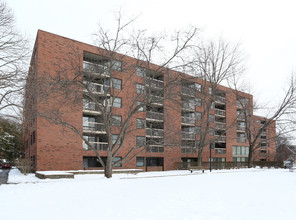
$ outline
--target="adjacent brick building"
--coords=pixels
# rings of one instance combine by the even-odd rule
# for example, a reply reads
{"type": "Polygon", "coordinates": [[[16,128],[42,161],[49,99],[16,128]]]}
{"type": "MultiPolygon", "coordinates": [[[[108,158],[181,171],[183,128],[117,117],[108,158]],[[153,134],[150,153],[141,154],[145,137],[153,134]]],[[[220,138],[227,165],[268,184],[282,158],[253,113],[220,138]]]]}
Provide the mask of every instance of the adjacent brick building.
{"type": "MultiPolygon", "coordinates": [[[[164,96],[169,90],[174,92],[176,100],[166,99],[162,101],[157,100],[152,104],[144,108],[133,117],[132,130],[125,138],[123,149],[119,153],[117,159],[123,157],[131,147],[145,143],[149,143],[142,152],[130,161],[119,166],[123,168],[140,168],[148,170],[167,170],[176,169],[176,162],[196,161],[199,139],[200,119],[204,101],[199,94],[206,92],[210,95],[212,91],[205,91],[204,85],[208,84],[198,78],[170,70],[166,70],[163,74],[152,72],[159,67],[155,65],[146,66],[138,60],[118,54],[113,70],[112,75],[102,74],[95,76],[97,81],[91,85],[100,98],[108,96],[118,91],[111,111],[115,121],[111,129],[114,138],[118,134],[121,123],[127,117],[130,106],[136,96],[149,89],[153,97],[164,96]],[[172,84],[173,79],[179,79],[179,84],[172,84]],[[167,84],[174,85],[169,88],[167,84]]],[[[59,96],[52,96],[43,102],[44,94],[39,93],[37,88],[43,78],[47,76],[60,76],[75,77],[75,70],[85,72],[85,74],[96,75],[96,70],[101,70],[108,65],[108,57],[106,51],[100,48],[39,30],[37,36],[34,48],[26,87],[24,132],[25,154],[30,160],[35,170],[70,170],[93,169],[101,168],[93,152],[83,142],[80,136],[63,126],[49,122],[45,117],[41,117],[39,113],[48,110],[58,109],[67,119],[74,126],[91,142],[102,156],[106,155],[107,140],[105,135],[104,124],[99,118],[100,113],[94,104],[81,95],[81,102],[72,106],[68,104],[71,100],[64,100],[65,105],[59,96]],[[73,57],[76,59],[69,59],[69,54],[73,57]],[[66,70],[74,66],[70,72],[66,70]]],[[[248,146],[245,135],[244,127],[250,125],[257,129],[266,119],[253,115],[252,107],[248,111],[253,122],[246,122],[243,116],[241,102],[252,106],[253,100],[252,95],[236,91],[223,86],[218,86],[215,96],[215,100],[210,111],[209,120],[210,126],[209,135],[213,140],[212,161],[246,161],[248,154],[248,146]]],[[[275,141],[271,139],[275,136],[275,122],[261,134],[260,147],[256,152],[254,160],[273,160],[275,156],[275,141]]],[[[209,147],[205,147],[201,161],[209,161],[210,153],[209,147]]]]}

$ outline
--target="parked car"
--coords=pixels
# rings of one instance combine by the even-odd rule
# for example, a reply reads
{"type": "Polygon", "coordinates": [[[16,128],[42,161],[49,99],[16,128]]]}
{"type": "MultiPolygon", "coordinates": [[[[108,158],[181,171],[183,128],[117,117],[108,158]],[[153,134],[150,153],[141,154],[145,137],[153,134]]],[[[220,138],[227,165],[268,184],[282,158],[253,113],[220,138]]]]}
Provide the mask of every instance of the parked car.
{"type": "Polygon", "coordinates": [[[1,164],[1,168],[4,169],[6,168],[9,169],[11,168],[11,164],[8,162],[4,162],[1,164]]]}
{"type": "Polygon", "coordinates": [[[285,170],[287,168],[289,168],[293,167],[293,160],[288,160],[284,161],[284,166],[285,170]]]}

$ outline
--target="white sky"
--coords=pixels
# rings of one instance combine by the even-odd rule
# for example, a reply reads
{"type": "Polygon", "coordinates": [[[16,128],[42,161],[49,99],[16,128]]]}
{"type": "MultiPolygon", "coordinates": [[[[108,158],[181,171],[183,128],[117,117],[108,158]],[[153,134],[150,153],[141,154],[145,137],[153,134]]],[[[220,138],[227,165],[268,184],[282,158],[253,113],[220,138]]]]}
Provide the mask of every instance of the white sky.
{"type": "Polygon", "coordinates": [[[296,16],[296,1],[290,0],[197,0],[185,0],[181,1],[169,0],[108,0],[104,1],[98,0],[7,0],[8,6],[13,9],[19,29],[27,34],[34,41],[38,28],[47,31],[84,42],[92,44],[92,35],[95,31],[98,23],[111,28],[114,23],[114,13],[121,8],[129,18],[140,14],[136,24],[140,28],[145,28],[151,31],[172,30],[183,28],[193,25],[202,28],[205,35],[218,38],[220,36],[233,43],[241,42],[242,48],[248,57],[246,78],[250,83],[254,98],[264,103],[268,102],[272,105],[276,105],[277,101],[281,96],[290,74],[295,69],[296,45],[296,30],[295,26],[296,16]]]}

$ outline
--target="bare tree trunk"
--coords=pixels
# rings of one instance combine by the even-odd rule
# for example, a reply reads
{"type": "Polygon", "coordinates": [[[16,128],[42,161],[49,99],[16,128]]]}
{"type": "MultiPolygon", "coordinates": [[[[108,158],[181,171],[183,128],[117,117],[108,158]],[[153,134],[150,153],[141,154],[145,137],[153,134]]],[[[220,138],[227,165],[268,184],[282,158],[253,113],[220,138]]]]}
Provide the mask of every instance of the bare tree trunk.
{"type": "Polygon", "coordinates": [[[202,153],[198,153],[198,159],[197,157],[198,166],[202,166],[202,153]]]}
{"type": "Polygon", "coordinates": [[[105,177],[108,178],[112,178],[112,166],[113,168],[112,159],[112,154],[109,150],[108,153],[107,160],[105,166],[106,166],[105,169],[105,177]]]}
{"type": "Polygon", "coordinates": [[[248,164],[248,168],[252,168],[252,167],[253,163],[252,165],[253,151],[253,147],[249,147],[249,151],[248,164]]]}

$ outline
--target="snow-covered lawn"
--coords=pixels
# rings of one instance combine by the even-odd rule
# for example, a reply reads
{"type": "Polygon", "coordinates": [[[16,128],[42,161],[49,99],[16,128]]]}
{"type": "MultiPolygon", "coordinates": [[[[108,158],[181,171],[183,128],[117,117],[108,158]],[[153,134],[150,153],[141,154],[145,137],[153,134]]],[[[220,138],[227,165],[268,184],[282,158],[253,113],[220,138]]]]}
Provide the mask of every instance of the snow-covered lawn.
{"type": "Polygon", "coordinates": [[[20,183],[18,184],[0,185],[0,219],[27,220],[45,220],[108,219],[133,219],[140,220],[144,219],[181,220],[190,219],[207,220],[218,219],[237,220],[267,219],[283,220],[296,219],[296,172],[282,169],[244,169],[238,170],[206,171],[203,175],[199,172],[191,174],[187,171],[176,171],[141,173],[136,175],[118,174],[114,175],[112,179],[107,179],[100,175],[76,175],[75,179],[41,180],[32,175],[24,176],[14,168],[9,175],[9,183],[20,183]]]}

